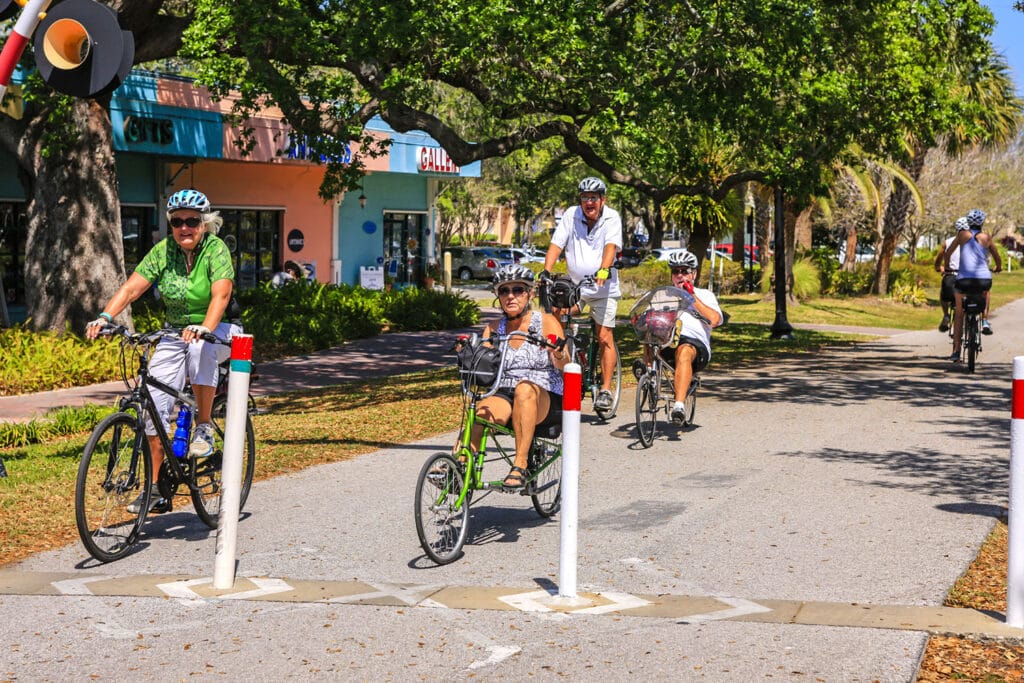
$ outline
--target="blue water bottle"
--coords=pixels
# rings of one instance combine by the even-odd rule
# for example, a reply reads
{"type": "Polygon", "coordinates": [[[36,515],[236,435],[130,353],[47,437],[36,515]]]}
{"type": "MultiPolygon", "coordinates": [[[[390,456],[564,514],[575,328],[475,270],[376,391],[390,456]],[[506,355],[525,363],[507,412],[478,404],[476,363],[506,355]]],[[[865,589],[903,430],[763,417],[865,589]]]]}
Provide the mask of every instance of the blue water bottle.
{"type": "Polygon", "coordinates": [[[176,422],[176,426],[173,437],[172,444],[172,448],[174,456],[180,459],[185,457],[188,451],[189,444],[188,443],[192,416],[188,406],[182,404],[176,422]]]}

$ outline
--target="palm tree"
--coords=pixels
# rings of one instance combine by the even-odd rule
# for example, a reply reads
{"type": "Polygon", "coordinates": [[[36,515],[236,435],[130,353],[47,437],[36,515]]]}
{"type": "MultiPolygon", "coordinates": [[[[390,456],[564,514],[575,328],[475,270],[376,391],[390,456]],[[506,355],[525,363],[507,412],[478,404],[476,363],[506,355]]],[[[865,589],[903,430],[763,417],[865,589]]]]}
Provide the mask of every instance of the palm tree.
{"type": "MultiPolygon", "coordinates": [[[[975,71],[960,73],[961,84],[960,91],[962,103],[976,113],[972,120],[949,131],[945,137],[944,151],[949,155],[957,156],[972,146],[993,147],[1005,145],[1014,139],[1024,120],[1024,102],[1015,94],[1015,87],[1005,58],[990,49],[987,61],[975,71]]],[[[910,211],[911,199],[907,184],[895,186],[886,209],[882,230],[883,240],[876,260],[875,281],[875,294],[882,295],[886,294],[889,269],[898,242],[902,237],[910,211]]],[[[915,183],[919,180],[928,150],[918,138],[910,137],[911,150],[910,161],[903,168],[915,183]]],[[[960,66],[954,60],[953,67],[960,66]]]]}

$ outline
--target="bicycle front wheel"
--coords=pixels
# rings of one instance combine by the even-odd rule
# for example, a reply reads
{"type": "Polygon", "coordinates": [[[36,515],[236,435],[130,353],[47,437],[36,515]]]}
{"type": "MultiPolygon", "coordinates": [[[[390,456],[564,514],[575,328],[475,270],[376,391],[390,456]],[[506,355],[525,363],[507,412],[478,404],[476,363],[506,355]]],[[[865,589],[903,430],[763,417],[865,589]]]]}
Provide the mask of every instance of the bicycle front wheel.
{"type": "Polygon", "coordinates": [[[152,474],[148,443],[136,417],[129,413],[122,412],[109,415],[95,428],[84,449],[75,485],[75,508],[77,528],[83,544],[91,556],[103,563],[116,560],[127,554],[136,542],[149,507],[152,474]],[[136,511],[130,513],[127,508],[134,503],[137,497],[139,501],[136,511]]]}
{"type": "MultiPolygon", "coordinates": [[[[192,473],[191,481],[191,496],[197,515],[211,529],[217,529],[222,490],[222,473],[224,453],[224,433],[227,402],[226,396],[217,396],[214,401],[211,413],[211,419],[214,426],[214,449],[210,456],[197,459],[193,456],[188,455],[192,473]]],[[[241,491],[239,510],[243,509],[249,493],[255,469],[256,449],[254,430],[251,417],[247,412],[243,442],[241,491]]]]}
{"type": "Polygon", "coordinates": [[[466,539],[469,527],[469,510],[468,497],[461,506],[457,503],[464,484],[464,476],[461,468],[450,454],[435,454],[425,462],[418,476],[414,510],[417,533],[424,552],[437,564],[448,564],[459,557],[466,539]]]}
{"type": "Polygon", "coordinates": [[[561,469],[560,465],[561,449],[560,443],[535,441],[531,450],[528,468],[532,478],[528,486],[534,508],[541,517],[549,518],[556,514],[560,506],[560,479],[561,469]]]}
{"type": "MultiPolygon", "coordinates": [[[[613,343],[613,348],[615,352],[615,363],[609,387],[612,397],[612,402],[609,408],[595,408],[596,415],[603,420],[609,420],[616,415],[621,395],[621,378],[622,374],[621,359],[617,344],[613,343]]],[[[595,353],[594,366],[594,395],[596,399],[604,384],[603,372],[599,357],[595,353]]]]}
{"type": "Polygon", "coordinates": [[[656,429],[658,402],[658,391],[655,380],[650,372],[641,378],[636,391],[636,423],[641,445],[646,449],[652,445],[656,429]]]}

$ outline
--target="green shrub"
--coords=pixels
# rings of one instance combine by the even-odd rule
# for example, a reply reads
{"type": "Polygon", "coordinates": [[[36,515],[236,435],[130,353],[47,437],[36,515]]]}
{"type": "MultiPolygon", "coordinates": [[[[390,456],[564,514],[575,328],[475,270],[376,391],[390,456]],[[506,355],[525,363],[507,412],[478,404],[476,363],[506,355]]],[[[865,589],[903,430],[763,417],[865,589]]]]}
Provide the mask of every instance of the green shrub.
{"type": "MultiPolygon", "coordinates": [[[[818,296],[821,292],[821,279],[820,272],[812,259],[807,257],[795,260],[793,266],[793,276],[792,295],[799,299],[809,299],[818,296]]],[[[773,290],[774,282],[774,258],[768,262],[768,266],[762,276],[760,284],[762,293],[766,294],[773,290]]]]}
{"type": "Polygon", "coordinates": [[[17,325],[11,328],[0,330],[0,355],[4,360],[0,365],[0,395],[12,395],[85,385],[109,380],[119,377],[119,355],[112,351],[117,343],[109,340],[87,341],[71,333],[35,332],[22,325],[17,325]]]}
{"type": "Polygon", "coordinates": [[[383,297],[383,317],[390,322],[391,331],[441,330],[474,326],[479,320],[479,307],[472,301],[460,294],[447,294],[439,290],[429,290],[413,288],[406,288],[398,291],[386,292],[383,297]]]}
{"type": "Polygon", "coordinates": [[[660,261],[651,259],[641,263],[636,267],[619,270],[620,289],[624,298],[635,298],[654,288],[670,284],[670,269],[667,261],[660,261]]]}

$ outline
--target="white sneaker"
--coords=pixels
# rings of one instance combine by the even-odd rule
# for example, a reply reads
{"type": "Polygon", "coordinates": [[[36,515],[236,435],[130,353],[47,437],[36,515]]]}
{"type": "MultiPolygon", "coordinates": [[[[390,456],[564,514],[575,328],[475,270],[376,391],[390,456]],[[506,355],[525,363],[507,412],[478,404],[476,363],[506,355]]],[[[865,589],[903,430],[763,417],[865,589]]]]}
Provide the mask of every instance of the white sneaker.
{"type": "Polygon", "coordinates": [[[675,401],[671,411],[671,419],[674,424],[679,425],[683,425],[685,422],[685,406],[683,402],[675,401]]]}
{"type": "Polygon", "coordinates": [[[200,423],[195,426],[189,452],[189,454],[197,458],[206,457],[212,454],[213,450],[214,434],[214,430],[212,424],[208,423],[200,423]]]}

